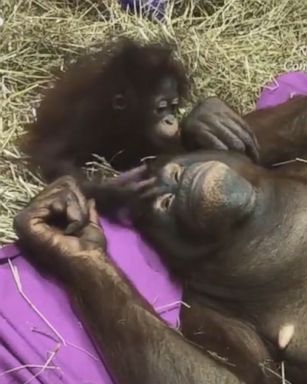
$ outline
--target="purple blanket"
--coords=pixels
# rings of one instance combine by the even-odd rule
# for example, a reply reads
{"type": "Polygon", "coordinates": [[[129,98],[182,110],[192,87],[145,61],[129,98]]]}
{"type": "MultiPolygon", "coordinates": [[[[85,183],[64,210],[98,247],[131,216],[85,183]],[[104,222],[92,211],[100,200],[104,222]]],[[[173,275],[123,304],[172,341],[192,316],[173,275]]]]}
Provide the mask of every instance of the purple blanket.
{"type": "MultiPolygon", "coordinates": [[[[64,291],[51,280],[41,275],[29,265],[20,252],[13,244],[0,249],[0,384],[60,384],[106,384],[113,383],[112,379],[77,316],[74,312],[64,291]]],[[[156,254],[141,239],[133,230],[121,227],[102,220],[109,246],[109,250],[112,257],[144,296],[154,307],[158,313],[174,327],[178,325],[181,294],[180,286],[172,281],[156,254]]],[[[257,107],[261,108],[283,102],[295,94],[307,94],[307,74],[297,72],[282,75],[262,91],[257,107]]]]}

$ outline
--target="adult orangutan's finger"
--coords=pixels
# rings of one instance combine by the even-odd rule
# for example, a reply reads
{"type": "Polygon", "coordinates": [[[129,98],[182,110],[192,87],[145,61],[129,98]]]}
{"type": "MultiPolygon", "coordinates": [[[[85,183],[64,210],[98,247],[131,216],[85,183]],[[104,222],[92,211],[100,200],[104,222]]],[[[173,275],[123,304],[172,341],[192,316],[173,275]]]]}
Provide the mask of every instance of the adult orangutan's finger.
{"type": "Polygon", "coordinates": [[[78,197],[76,193],[69,192],[66,197],[66,208],[67,222],[68,224],[64,234],[69,235],[76,234],[81,231],[84,226],[88,224],[88,208],[86,202],[82,201],[78,197]]]}
{"type": "Polygon", "coordinates": [[[95,224],[100,227],[99,224],[99,217],[98,213],[96,209],[96,204],[94,199],[90,199],[88,202],[89,218],[89,222],[93,224],[95,224]]]}
{"type": "Polygon", "coordinates": [[[44,207],[40,207],[34,210],[27,208],[18,214],[14,219],[14,224],[13,222],[14,229],[19,239],[25,241],[30,244],[31,243],[41,244],[47,241],[49,241],[55,232],[53,228],[48,224],[48,220],[50,216],[50,210],[44,207]]]}
{"type": "Polygon", "coordinates": [[[91,245],[97,246],[105,250],[106,246],[106,242],[103,230],[99,224],[99,217],[95,207],[95,201],[92,199],[88,201],[89,217],[89,222],[87,226],[82,230],[82,234],[81,237],[89,244],[93,244],[91,245]]]}

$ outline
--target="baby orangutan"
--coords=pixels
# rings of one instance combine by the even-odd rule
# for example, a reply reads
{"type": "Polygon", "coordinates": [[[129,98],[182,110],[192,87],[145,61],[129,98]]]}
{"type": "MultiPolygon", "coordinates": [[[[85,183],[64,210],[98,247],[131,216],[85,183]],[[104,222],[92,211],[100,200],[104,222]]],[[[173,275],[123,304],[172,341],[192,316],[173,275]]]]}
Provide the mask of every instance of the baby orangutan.
{"type": "Polygon", "coordinates": [[[188,84],[184,66],[174,58],[174,53],[170,46],[162,43],[143,45],[133,40],[125,39],[102,46],[99,52],[81,57],[77,63],[70,66],[46,92],[37,112],[37,119],[26,127],[26,132],[21,143],[21,148],[29,157],[29,162],[32,167],[39,167],[43,178],[49,182],[60,176],[69,174],[82,179],[82,168],[88,162],[93,160],[93,155],[98,155],[104,158],[116,169],[120,171],[136,166],[143,157],[176,151],[180,146],[178,122],[176,116],[180,104],[187,93],[188,84]]]}

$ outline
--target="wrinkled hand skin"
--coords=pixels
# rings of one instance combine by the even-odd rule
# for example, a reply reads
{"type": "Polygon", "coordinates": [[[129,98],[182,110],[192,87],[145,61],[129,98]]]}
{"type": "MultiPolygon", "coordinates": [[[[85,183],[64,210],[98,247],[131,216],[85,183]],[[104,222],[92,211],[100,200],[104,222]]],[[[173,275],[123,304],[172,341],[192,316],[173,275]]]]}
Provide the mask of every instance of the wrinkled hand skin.
{"type": "Polygon", "coordinates": [[[307,122],[307,96],[297,95],[283,103],[278,105],[255,110],[243,116],[239,114],[223,101],[215,97],[206,98],[198,103],[181,123],[181,131],[182,145],[188,150],[206,149],[231,150],[243,153],[253,161],[265,166],[270,166],[280,162],[285,162],[300,157],[306,158],[307,122]]]}
{"type": "Polygon", "coordinates": [[[105,255],[106,242],[103,234],[98,222],[98,216],[95,209],[95,205],[93,200],[87,201],[76,182],[72,177],[68,176],[59,179],[53,183],[41,193],[22,211],[15,218],[14,223],[14,227],[19,239],[19,244],[25,249],[28,256],[33,262],[43,269],[56,271],[60,270],[59,264],[69,263],[71,258],[76,258],[85,254],[105,255]]]}
{"type": "Polygon", "coordinates": [[[246,121],[242,118],[230,107],[223,101],[216,97],[209,97],[198,103],[183,121],[181,135],[183,144],[187,150],[205,149],[228,150],[233,150],[244,153],[256,162],[258,162],[259,156],[259,150],[257,140],[253,132],[246,121]]]}
{"type": "Polygon", "coordinates": [[[29,204],[15,219],[15,228],[19,238],[19,244],[26,252],[28,257],[38,268],[44,270],[61,281],[79,311],[80,315],[102,354],[116,382],[120,384],[155,384],[159,383],[194,384],[238,384],[244,382],[228,370],[227,364],[211,356],[206,349],[200,350],[183,338],[182,335],[171,329],[154,313],[152,308],[138,293],[122,273],[110,263],[106,253],[106,242],[101,230],[93,203],[86,200],[75,181],[70,177],[63,177],[48,187],[29,204]]]}

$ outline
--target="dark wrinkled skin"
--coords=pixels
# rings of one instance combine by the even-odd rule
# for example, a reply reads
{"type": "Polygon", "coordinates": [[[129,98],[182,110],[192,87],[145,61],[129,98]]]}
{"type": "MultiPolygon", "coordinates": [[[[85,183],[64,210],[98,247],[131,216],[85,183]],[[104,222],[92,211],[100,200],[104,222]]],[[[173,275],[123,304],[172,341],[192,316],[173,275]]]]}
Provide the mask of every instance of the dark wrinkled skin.
{"type": "Polygon", "coordinates": [[[263,169],[242,156],[227,152],[207,152],[173,158],[154,173],[160,190],[155,190],[154,196],[143,201],[135,215],[135,224],[149,242],[153,244],[165,262],[185,285],[185,299],[193,309],[182,309],[182,331],[188,338],[218,353],[236,365],[234,371],[248,383],[251,368],[247,368],[251,360],[256,365],[269,358],[277,362],[284,361],[288,380],[292,383],[305,383],[307,375],[307,324],[305,320],[307,313],[307,287],[306,276],[307,266],[305,233],[307,229],[307,221],[304,207],[307,202],[306,192],[307,168],[304,179],[279,171],[263,169]],[[284,350],[279,346],[286,332],[282,329],[290,324],[294,329],[284,350]],[[240,350],[234,357],[232,348],[240,350]],[[224,346],[231,345],[230,351],[224,346]]]}
{"type": "MultiPolygon", "coordinates": [[[[15,226],[21,246],[25,249],[30,260],[40,268],[57,277],[67,288],[73,298],[78,298],[78,308],[119,383],[195,383],[213,384],[224,383],[269,384],[281,382],[278,366],[284,360],[287,379],[294,384],[306,383],[307,371],[306,274],[307,266],[305,237],[307,222],[305,213],[307,169],[304,164],[290,164],[285,167],[267,169],[254,162],[267,163],[267,148],[274,152],[274,163],[286,155],[303,156],[302,142],[306,141],[306,124],[296,125],[292,123],[300,118],[305,123],[301,98],[286,104],[289,116],[285,124],[270,125],[272,121],[284,120],[279,108],[256,112],[248,127],[248,136],[254,144],[237,130],[244,146],[239,149],[236,138],[232,141],[212,124],[211,128],[219,140],[224,140],[229,150],[201,151],[185,155],[162,157],[135,171],[111,180],[100,186],[100,198],[96,202],[99,211],[109,214],[113,203],[113,219],[121,205],[130,211],[132,220],[145,239],[155,247],[170,270],[182,282],[185,300],[191,308],[181,307],[181,335],[170,329],[158,318],[121,273],[109,262],[104,238],[97,231],[97,220],[92,203],[88,203],[73,179],[65,178],[50,186],[22,212],[16,217],[15,226]],[[50,225],[50,217],[59,216],[59,210],[62,215],[61,226],[50,225]],[[269,135],[268,143],[262,147],[261,134],[269,135]],[[112,191],[118,194],[112,204],[112,191]],[[277,146],[272,143],[281,136],[277,146]],[[294,143],[294,136],[298,142],[296,150],[294,143]]],[[[234,129],[223,117],[223,129],[234,129]]],[[[220,111],[213,108],[210,113],[220,119],[220,111]]],[[[238,115],[228,115],[231,120],[239,121],[238,115]]]]}
{"type": "Polygon", "coordinates": [[[181,135],[183,144],[188,151],[202,149],[234,150],[245,154],[256,162],[266,166],[279,162],[283,162],[296,157],[305,155],[306,151],[307,109],[307,96],[296,96],[288,101],[277,106],[256,110],[241,117],[226,103],[215,97],[210,97],[198,103],[181,123],[182,128],[181,135]]]}

